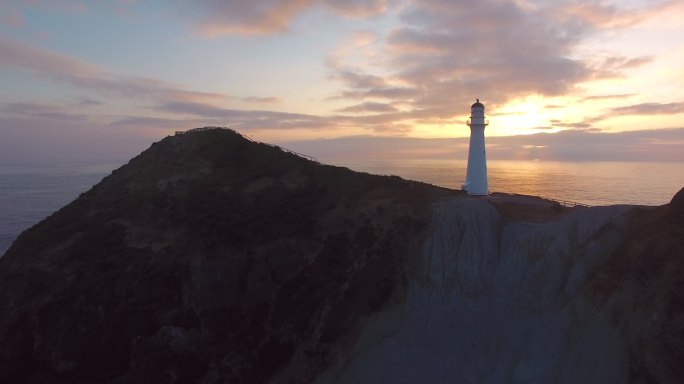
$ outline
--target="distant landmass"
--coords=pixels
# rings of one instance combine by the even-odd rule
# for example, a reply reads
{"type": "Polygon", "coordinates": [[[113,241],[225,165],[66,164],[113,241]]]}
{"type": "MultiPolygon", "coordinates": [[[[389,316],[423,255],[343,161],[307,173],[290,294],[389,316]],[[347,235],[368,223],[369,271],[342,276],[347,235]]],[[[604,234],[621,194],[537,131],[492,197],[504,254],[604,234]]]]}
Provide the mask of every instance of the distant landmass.
{"type": "Polygon", "coordinates": [[[162,139],[78,198],[19,236],[0,261],[0,383],[364,383],[543,382],[566,383],[647,382],[680,383],[684,376],[684,188],[665,206],[564,207],[551,201],[528,196],[500,195],[474,199],[461,192],[390,176],[377,176],[324,165],[272,145],[250,141],[230,129],[195,130],[162,139]]]}

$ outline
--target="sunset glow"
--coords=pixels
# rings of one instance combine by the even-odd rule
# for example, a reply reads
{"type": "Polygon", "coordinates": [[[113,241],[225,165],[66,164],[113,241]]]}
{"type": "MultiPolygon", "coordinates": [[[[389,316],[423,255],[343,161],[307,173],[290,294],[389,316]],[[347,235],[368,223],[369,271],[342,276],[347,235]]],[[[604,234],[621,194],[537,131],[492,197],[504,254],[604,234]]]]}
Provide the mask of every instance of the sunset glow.
{"type": "MultiPolygon", "coordinates": [[[[126,0],[107,2],[79,0],[41,1],[12,0],[0,2],[0,157],[3,161],[87,157],[126,158],[176,130],[209,125],[229,126],[258,139],[285,144],[360,137],[418,139],[467,138],[469,105],[478,97],[486,105],[488,137],[540,136],[551,153],[554,149],[551,136],[570,131],[592,143],[596,137],[627,132],[639,132],[637,141],[639,161],[662,157],[661,145],[643,143],[684,140],[684,40],[684,2],[671,0],[610,2],[490,0],[480,2],[431,0],[346,2],[327,0],[148,2],[126,0]]],[[[684,161],[684,155],[674,155],[666,161],[684,161]]],[[[447,147],[444,141],[434,152],[443,153],[447,147]]]]}

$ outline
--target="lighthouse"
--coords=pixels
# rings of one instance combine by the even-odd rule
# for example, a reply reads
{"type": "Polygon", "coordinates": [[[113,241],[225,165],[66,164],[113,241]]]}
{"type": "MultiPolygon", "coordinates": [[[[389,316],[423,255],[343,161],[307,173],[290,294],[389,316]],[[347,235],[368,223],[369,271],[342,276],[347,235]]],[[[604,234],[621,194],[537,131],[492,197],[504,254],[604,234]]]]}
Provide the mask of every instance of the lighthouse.
{"type": "Polygon", "coordinates": [[[488,185],[485,143],[484,132],[485,128],[488,124],[484,114],[484,105],[477,100],[471,107],[471,116],[467,123],[471,130],[466,180],[462,187],[470,196],[484,196],[488,195],[488,185]]]}

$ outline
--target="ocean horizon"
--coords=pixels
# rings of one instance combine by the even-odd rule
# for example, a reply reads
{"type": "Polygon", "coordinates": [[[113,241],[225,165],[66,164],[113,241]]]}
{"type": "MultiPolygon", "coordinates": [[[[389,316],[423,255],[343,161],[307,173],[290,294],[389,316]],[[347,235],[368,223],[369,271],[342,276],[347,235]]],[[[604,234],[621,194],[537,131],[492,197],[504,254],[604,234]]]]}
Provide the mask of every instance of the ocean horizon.
{"type": "MultiPolygon", "coordinates": [[[[488,160],[488,175],[490,192],[532,195],[555,200],[561,200],[590,205],[614,205],[623,204],[656,206],[666,204],[684,185],[684,164],[676,162],[583,161],[488,160]]],[[[361,159],[359,160],[336,160],[335,165],[345,166],[353,170],[382,175],[394,175],[443,187],[460,190],[466,176],[467,160],[431,159],[361,159]]]]}
{"type": "MultiPolygon", "coordinates": [[[[489,192],[533,195],[556,200],[568,201],[590,205],[608,205],[625,204],[658,206],[668,203],[674,194],[684,187],[684,164],[680,163],[587,161],[583,162],[550,161],[488,160],[489,192]]],[[[67,163],[0,166],[0,256],[4,253],[19,234],[75,199],[125,162],[109,162],[96,163],[67,163]]],[[[331,159],[321,161],[325,164],[347,167],[353,170],[381,175],[392,175],[453,189],[460,189],[466,174],[467,160],[426,159],[331,159]]]]}

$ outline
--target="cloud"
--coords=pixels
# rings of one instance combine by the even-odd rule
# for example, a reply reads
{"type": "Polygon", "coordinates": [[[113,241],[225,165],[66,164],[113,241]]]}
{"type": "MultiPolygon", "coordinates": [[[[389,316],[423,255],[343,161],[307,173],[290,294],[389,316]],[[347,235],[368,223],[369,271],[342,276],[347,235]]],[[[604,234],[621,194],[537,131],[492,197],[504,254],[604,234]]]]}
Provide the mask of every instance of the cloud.
{"type": "Polygon", "coordinates": [[[553,97],[580,92],[578,85],[591,80],[621,76],[626,70],[649,63],[653,58],[644,56],[631,57],[605,54],[600,58],[582,58],[578,53],[586,39],[608,31],[631,26],[666,11],[674,2],[635,9],[603,4],[588,5],[569,0],[562,0],[546,3],[534,3],[499,0],[468,1],[464,0],[415,0],[408,3],[400,15],[401,24],[386,35],[382,49],[385,58],[373,67],[365,66],[361,68],[345,64],[344,56],[328,62],[332,79],[339,81],[343,87],[333,98],[354,100],[360,105],[370,101],[402,106],[406,112],[396,117],[421,125],[427,121],[452,120],[462,112],[454,105],[466,105],[477,97],[483,98],[488,105],[495,107],[513,100],[537,95],[553,97]]]}
{"type": "Polygon", "coordinates": [[[361,30],[355,32],[352,37],[351,42],[351,47],[355,49],[368,46],[375,42],[377,39],[377,34],[369,30],[361,30]]]}
{"type": "Polygon", "coordinates": [[[67,84],[82,89],[93,91],[106,96],[132,97],[144,99],[197,101],[202,100],[227,100],[228,96],[216,93],[191,91],[176,85],[150,78],[118,76],[96,65],[82,61],[66,55],[32,47],[0,37],[0,68],[18,71],[30,71],[53,81],[67,84]]]}
{"type": "Polygon", "coordinates": [[[105,103],[104,102],[87,97],[80,97],[78,101],[78,105],[86,107],[89,106],[95,106],[102,105],[105,103]]]}
{"type": "Polygon", "coordinates": [[[487,115],[491,117],[498,116],[509,116],[522,115],[526,115],[529,113],[526,111],[511,111],[509,112],[498,112],[488,113],[487,115]]]}
{"type": "Polygon", "coordinates": [[[394,112],[398,110],[395,107],[391,105],[383,103],[371,102],[367,102],[359,104],[340,109],[339,112],[348,113],[354,113],[377,112],[394,112]]]}
{"type": "Polygon", "coordinates": [[[20,164],[24,163],[43,164],[59,161],[86,161],[90,162],[109,161],[123,162],[149,146],[151,139],[143,130],[114,129],[108,125],[89,120],[79,119],[59,119],[52,116],[35,115],[31,116],[0,116],[0,164],[20,164]]]}
{"type": "Polygon", "coordinates": [[[347,17],[362,18],[374,16],[382,13],[386,10],[388,5],[386,0],[326,0],[321,2],[337,13],[347,17]]]}
{"type": "Polygon", "coordinates": [[[588,26],[599,29],[614,29],[630,27],[636,25],[680,6],[678,1],[672,0],[654,4],[641,8],[624,9],[613,4],[601,2],[558,2],[554,9],[553,15],[556,20],[563,22],[568,22],[573,21],[588,26]]]}
{"type": "MultiPolygon", "coordinates": [[[[61,54],[31,47],[5,39],[0,38],[0,67],[16,71],[30,71],[57,83],[67,84],[101,96],[135,98],[151,102],[155,111],[180,116],[177,120],[187,122],[196,122],[200,124],[229,125],[242,129],[329,129],[349,127],[364,127],[378,131],[406,132],[409,128],[406,124],[393,121],[394,117],[390,115],[352,116],[341,115],[323,116],[260,110],[245,110],[225,108],[212,104],[212,102],[224,103],[235,100],[247,103],[263,105],[280,103],[281,99],[277,97],[252,97],[232,98],[222,94],[192,91],[156,79],[123,77],[115,75],[98,66],[61,54]]],[[[57,119],[85,119],[86,115],[76,114],[63,110],[47,110],[45,106],[32,105],[33,111],[28,105],[6,105],[0,112],[6,115],[11,114],[27,117],[52,116],[57,119]]],[[[377,77],[342,73],[342,78],[356,86],[365,86],[369,88],[383,84],[383,80],[377,77]]],[[[140,124],[145,117],[120,117],[116,116],[100,117],[92,116],[95,121],[119,121],[118,125],[140,124]]],[[[368,103],[363,106],[350,107],[358,112],[388,112],[393,110],[391,106],[380,107],[380,103],[368,103]]],[[[149,118],[146,122],[155,123],[154,127],[164,126],[175,129],[176,125],[162,119],[149,118]]],[[[99,105],[101,101],[83,97],[79,103],[81,107],[99,105]]],[[[371,90],[377,93],[393,93],[402,90],[389,88],[380,88],[371,90]]]]}
{"type": "Polygon", "coordinates": [[[186,130],[195,127],[210,126],[219,126],[226,125],[217,119],[195,118],[168,118],[139,116],[120,116],[114,121],[104,126],[118,130],[123,129],[132,132],[155,132],[153,136],[159,136],[159,132],[169,134],[176,130],[186,130]]]}
{"type": "Polygon", "coordinates": [[[213,37],[225,35],[266,35],[286,31],[295,18],[307,10],[317,6],[323,6],[342,16],[357,18],[373,16],[383,12],[387,5],[385,0],[254,0],[250,1],[236,0],[199,0],[191,2],[176,0],[179,12],[184,17],[188,17],[197,24],[201,34],[208,37],[213,37]]]}
{"type": "Polygon", "coordinates": [[[384,88],[388,86],[387,82],[383,77],[342,69],[335,72],[331,78],[339,80],[346,85],[352,88],[359,89],[384,88]]]}
{"type": "Polygon", "coordinates": [[[675,102],[673,103],[643,103],[620,107],[612,108],[610,113],[621,115],[646,115],[669,114],[677,114],[684,113],[684,102],[675,102]]]}
{"type": "Polygon", "coordinates": [[[409,100],[421,93],[418,89],[406,87],[382,87],[384,88],[355,89],[347,89],[331,99],[358,99],[362,100],[369,99],[383,99],[405,101],[409,100]]]}
{"type": "Polygon", "coordinates": [[[7,103],[5,104],[0,104],[0,110],[4,115],[22,117],[30,117],[34,118],[67,121],[84,121],[88,120],[88,115],[78,113],[74,113],[65,108],[58,106],[46,105],[35,103],[7,103]]]}
{"type": "Polygon", "coordinates": [[[601,130],[592,125],[605,119],[605,116],[593,116],[591,117],[585,117],[578,121],[568,121],[556,119],[550,119],[551,128],[563,128],[577,130],[590,131],[597,132],[601,130]]]}
{"type": "Polygon", "coordinates": [[[513,159],[528,159],[539,158],[543,160],[582,161],[586,160],[595,161],[680,161],[684,160],[684,154],[677,150],[677,145],[667,146],[655,144],[655,141],[681,141],[684,137],[684,129],[662,129],[658,130],[647,130],[611,133],[598,132],[589,130],[569,130],[556,133],[545,133],[523,136],[497,137],[488,138],[488,143],[498,144],[496,149],[488,150],[488,156],[492,154],[492,158],[513,159]],[[546,146],[542,152],[536,152],[534,156],[515,150],[518,145],[546,146]]]}
{"type": "Polygon", "coordinates": [[[13,69],[21,69],[26,68],[41,73],[47,73],[57,77],[62,76],[79,76],[86,77],[93,76],[101,72],[101,68],[94,65],[77,60],[69,56],[58,53],[35,48],[7,39],[0,37],[0,49],[3,53],[0,57],[0,66],[4,68],[13,69]]]}
{"type": "Polygon", "coordinates": [[[431,139],[400,137],[385,135],[381,136],[354,136],[330,139],[325,139],[301,141],[285,141],[276,143],[290,149],[316,157],[320,160],[332,163],[337,159],[385,159],[408,158],[454,158],[455,154],[459,152],[467,154],[468,148],[468,139],[431,139]]]}
{"type": "Polygon", "coordinates": [[[244,97],[239,100],[241,100],[248,103],[259,104],[278,104],[282,102],[282,98],[278,97],[244,97]]]}
{"type": "MultiPolygon", "coordinates": [[[[265,35],[287,31],[295,19],[304,12],[317,7],[323,7],[340,16],[352,18],[367,18],[388,12],[391,7],[398,8],[413,4],[432,12],[445,12],[453,14],[452,7],[467,7],[469,2],[463,0],[452,2],[441,0],[418,0],[411,2],[403,2],[387,0],[255,0],[251,1],[233,0],[200,0],[189,3],[181,0],[174,0],[178,14],[196,23],[201,34],[210,37],[226,35],[265,35]]],[[[628,10],[609,4],[578,3],[574,1],[559,1],[545,7],[536,6],[521,2],[487,1],[494,8],[506,8],[510,4],[527,13],[542,12],[551,22],[572,26],[575,33],[591,29],[620,28],[632,26],[676,6],[676,1],[665,2],[654,6],[628,10]]]]}
{"type": "MultiPolygon", "coordinates": [[[[684,154],[681,150],[681,146],[684,141],[684,128],[674,129],[648,130],[613,133],[594,132],[571,130],[555,133],[537,133],[539,134],[487,138],[487,157],[492,160],[532,160],[537,159],[549,161],[657,161],[684,162],[684,154]]],[[[439,138],[431,139],[404,137],[376,136],[354,136],[331,139],[300,141],[283,141],[278,143],[288,148],[317,157],[319,160],[334,163],[336,159],[401,159],[405,158],[454,159],[468,159],[468,138],[439,138]]]]}
{"type": "Polygon", "coordinates": [[[383,69],[392,73],[390,80],[347,68],[334,68],[336,76],[346,87],[338,96],[351,99],[364,100],[379,96],[391,101],[405,103],[417,112],[431,110],[436,113],[433,117],[453,118],[456,113],[453,106],[466,104],[476,97],[488,95],[488,103],[501,104],[510,99],[532,94],[559,95],[568,92],[577,83],[591,77],[590,68],[578,60],[570,58],[569,54],[579,39],[567,29],[548,23],[548,15],[540,11],[527,11],[510,2],[488,1],[474,1],[417,1],[402,17],[403,25],[391,32],[387,38],[385,49],[391,67],[383,69]],[[386,90],[400,90],[400,92],[386,92],[386,90]]]}
{"type": "Polygon", "coordinates": [[[625,70],[642,66],[653,61],[653,57],[647,56],[634,57],[614,56],[609,56],[601,59],[597,62],[593,64],[589,64],[593,71],[592,77],[602,79],[609,78],[622,77],[625,70]]]}
{"type": "MultiPolygon", "coordinates": [[[[106,97],[133,98],[152,106],[151,116],[106,116],[111,127],[142,128],[147,124],[156,129],[171,129],[202,125],[228,125],[243,129],[366,129],[370,132],[404,135],[420,124],[447,125],[458,119],[475,97],[482,97],[490,108],[532,95],[557,96],[583,92],[578,86],[588,80],[621,75],[628,69],[649,63],[653,59],[645,56],[632,57],[603,53],[590,60],[576,54],[587,39],[605,31],[634,25],[666,9],[660,5],[639,9],[625,9],[617,5],[588,5],[570,0],[531,3],[523,1],[489,0],[474,2],[463,0],[411,0],[397,7],[398,26],[387,33],[364,30],[354,33],[351,49],[329,61],[330,79],[342,85],[331,97],[338,103],[343,100],[349,104],[330,115],[300,114],[264,110],[283,101],[277,97],[232,97],[218,93],[195,91],[184,86],[150,78],[122,76],[98,65],[52,51],[29,46],[0,36],[0,69],[24,72],[87,91],[94,99],[82,98],[81,107],[99,105],[106,97]],[[356,60],[364,47],[381,56],[378,60],[356,60]],[[249,106],[247,110],[228,108],[230,102],[249,106]]],[[[292,0],[229,1],[201,0],[197,2],[183,2],[178,8],[209,35],[238,34],[262,35],[287,30],[298,16],[314,7],[325,8],[343,17],[368,17],[380,14],[399,3],[390,1],[292,0]]],[[[4,116],[41,119],[51,116],[60,121],[84,121],[83,110],[7,105],[0,111],[4,116]]],[[[624,114],[681,113],[681,103],[662,104],[647,103],[615,108],[611,112],[624,114]]],[[[541,130],[561,128],[590,131],[596,119],[579,117],[572,121],[553,121],[549,127],[536,127],[541,130]]],[[[583,101],[630,98],[632,94],[589,95],[583,101]]]]}
{"type": "Polygon", "coordinates": [[[210,119],[219,125],[225,125],[240,129],[267,129],[318,128],[327,128],[337,123],[329,118],[319,116],[303,114],[257,110],[243,110],[223,108],[208,104],[203,103],[181,102],[171,102],[159,105],[153,108],[161,112],[200,117],[205,119],[210,119]]]}
{"type": "Polygon", "coordinates": [[[615,99],[620,99],[629,98],[637,95],[635,94],[632,93],[628,94],[618,94],[598,95],[594,95],[585,97],[581,100],[586,101],[598,100],[615,99]]]}
{"type": "Polygon", "coordinates": [[[592,128],[592,124],[587,122],[581,121],[583,122],[552,122],[553,126],[553,127],[564,128],[583,129],[592,128]]]}
{"type": "Polygon", "coordinates": [[[76,0],[41,0],[19,1],[4,0],[0,2],[0,25],[5,25],[10,27],[17,28],[25,26],[25,18],[24,14],[26,8],[43,9],[43,10],[56,11],[63,13],[85,13],[89,9],[83,2],[76,0]]]}
{"type": "Polygon", "coordinates": [[[197,119],[204,121],[203,125],[213,125],[228,126],[242,130],[289,130],[300,129],[326,131],[336,131],[347,128],[360,128],[376,132],[392,133],[401,135],[411,131],[413,125],[402,123],[402,112],[388,113],[374,113],[373,109],[388,109],[392,106],[382,107],[380,103],[349,107],[354,111],[344,111],[351,114],[316,115],[263,110],[248,110],[225,108],[206,103],[184,102],[170,102],[156,105],[152,109],[158,112],[197,119]]]}

